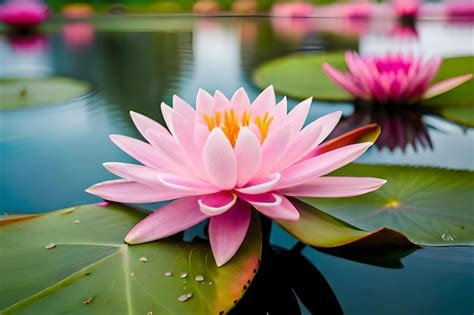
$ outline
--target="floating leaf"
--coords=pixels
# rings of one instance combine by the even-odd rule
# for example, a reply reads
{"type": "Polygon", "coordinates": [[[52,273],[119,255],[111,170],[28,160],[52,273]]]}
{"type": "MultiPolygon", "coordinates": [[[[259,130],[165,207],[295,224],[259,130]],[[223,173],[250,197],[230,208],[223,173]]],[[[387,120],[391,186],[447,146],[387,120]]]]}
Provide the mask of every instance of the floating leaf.
{"type": "Polygon", "coordinates": [[[0,110],[11,110],[27,108],[38,106],[58,103],[70,100],[84,95],[89,92],[90,88],[89,84],[85,82],[69,78],[59,77],[49,77],[47,78],[4,79],[0,79],[0,93],[1,97],[0,104],[0,110]]]}
{"type": "Polygon", "coordinates": [[[399,231],[405,235],[412,241],[420,245],[444,246],[449,245],[474,245],[474,218],[473,214],[474,194],[474,172],[420,167],[369,165],[353,164],[337,171],[333,175],[377,177],[389,180],[383,187],[371,193],[355,197],[330,199],[326,198],[301,198],[301,200],[323,211],[364,230],[374,230],[384,227],[388,227],[399,231]]]}
{"type": "Polygon", "coordinates": [[[447,119],[464,126],[470,127],[474,127],[474,107],[462,106],[455,107],[451,106],[449,107],[440,107],[438,111],[439,111],[439,115],[447,119]]]}
{"type": "Polygon", "coordinates": [[[146,314],[150,312],[154,314],[214,314],[231,309],[244,293],[244,287],[253,277],[258,267],[261,250],[261,232],[258,217],[254,215],[246,240],[235,257],[221,268],[217,268],[208,243],[188,243],[166,240],[131,246],[124,244],[123,238],[131,228],[147,214],[117,203],[103,207],[88,205],[38,215],[0,227],[0,260],[2,264],[2,272],[0,276],[0,308],[3,314],[58,314],[62,313],[89,314],[146,314]],[[196,276],[203,276],[205,281],[195,281],[196,276]],[[180,273],[186,273],[187,277],[181,278],[180,273]]]}
{"type": "MultiPolygon", "coordinates": [[[[302,55],[296,55],[285,57],[271,61],[259,67],[254,74],[254,80],[259,87],[263,88],[271,84],[273,84],[276,91],[282,94],[302,99],[310,96],[314,96],[316,100],[339,101],[349,101],[353,98],[329,79],[322,69],[322,64],[326,62],[343,71],[347,71],[343,53],[332,53],[330,54],[302,55]]],[[[421,105],[444,105],[449,106],[470,105],[474,105],[474,79],[440,96],[424,101],[421,105]]],[[[445,59],[438,73],[433,82],[440,81],[444,79],[474,72],[474,56],[465,57],[449,58],[445,59]]]]}

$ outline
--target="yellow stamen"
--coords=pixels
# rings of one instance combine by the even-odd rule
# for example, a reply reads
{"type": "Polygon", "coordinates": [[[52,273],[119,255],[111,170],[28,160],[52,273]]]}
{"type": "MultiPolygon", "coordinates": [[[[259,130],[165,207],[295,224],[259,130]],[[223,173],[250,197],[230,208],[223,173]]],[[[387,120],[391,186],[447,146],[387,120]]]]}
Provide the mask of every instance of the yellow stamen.
{"type": "MultiPolygon", "coordinates": [[[[203,119],[210,131],[216,127],[220,127],[229,140],[234,147],[241,128],[245,126],[249,126],[252,120],[252,115],[250,111],[245,111],[238,117],[234,109],[229,109],[222,112],[216,112],[214,116],[203,115],[203,119]]],[[[269,128],[273,120],[267,111],[263,116],[256,116],[253,121],[260,131],[261,137],[262,144],[268,134],[269,128]]]]}

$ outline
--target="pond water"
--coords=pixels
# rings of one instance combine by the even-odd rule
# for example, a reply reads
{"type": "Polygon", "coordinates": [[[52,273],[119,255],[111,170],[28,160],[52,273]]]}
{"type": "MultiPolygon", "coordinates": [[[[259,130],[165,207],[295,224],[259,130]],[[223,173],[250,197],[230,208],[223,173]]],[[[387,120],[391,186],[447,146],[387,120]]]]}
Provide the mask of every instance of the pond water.
{"type": "MultiPolygon", "coordinates": [[[[473,24],[450,24],[444,21],[420,21],[417,26],[418,39],[393,36],[394,22],[384,21],[369,24],[360,21],[352,25],[343,20],[305,19],[297,23],[283,19],[226,17],[220,18],[167,17],[129,18],[103,17],[92,21],[72,22],[56,21],[46,27],[41,34],[31,35],[26,39],[0,33],[0,78],[56,76],[71,77],[90,82],[93,88],[90,94],[65,103],[53,104],[22,110],[0,111],[0,211],[37,213],[81,204],[97,202],[97,198],[85,193],[84,189],[94,183],[114,178],[100,165],[107,161],[132,162],[131,158],[122,152],[109,141],[108,135],[115,133],[138,137],[128,117],[132,109],[162,122],[159,108],[161,100],[169,103],[174,93],[192,103],[199,87],[212,91],[219,89],[228,95],[243,85],[252,98],[261,91],[252,82],[252,73],[259,64],[277,57],[293,53],[312,53],[350,49],[366,53],[399,50],[430,55],[453,56],[474,55],[473,24]]],[[[420,249],[404,257],[398,268],[383,268],[335,257],[308,247],[297,248],[297,252],[310,262],[309,266],[292,264],[278,271],[305,283],[297,300],[283,281],[267,286],[257,283],[247,298],[247,308],[258,298],[262,314],[289,314],[336,313],[338,309],[324,283],[329,284],[344,312],[348,314],[472,314],[474,310],[474,252],[471,248],[460,247],[420,249]],[[309,296],[315,305],[309,305],[303,296],[309,296]],[[318,281],[312,276],[322,275],[318,281]]],[[[425,165],[474,170],[474,131],[429,114],[411,113],[402,116],[394,132],[378,147],[371,148],[359,161],[366,163],[425,165]]],[[[372,116],[363,108],[355,108],[350,104],[330,104],[316,101],[311,110],[311,119],[336,110],[343,110],[345,121],[355,126],[370,122],[372,116]]],[[[271,243],[285,249],[291,249],[297,242],[277,226],[272,228],[271,243]]],[[[234,314],[250,314],[242,305],[234,314]]],[[[269,259],[268,266],[282,264],[269,259]]]]}

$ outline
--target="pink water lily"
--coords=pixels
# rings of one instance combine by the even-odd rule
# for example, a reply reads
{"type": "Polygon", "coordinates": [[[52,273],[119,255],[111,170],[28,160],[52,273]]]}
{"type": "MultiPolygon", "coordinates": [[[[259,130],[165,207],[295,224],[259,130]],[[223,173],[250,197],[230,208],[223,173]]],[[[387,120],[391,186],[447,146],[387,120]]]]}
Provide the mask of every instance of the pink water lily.
{"type": "Polygon", "coordinates": [[[48,7],[46,4],[32,0],[13,0],[6,3],[0,6],[0,21],[4,23],[13,27],[24,28],[34,27],[42,23],[48,19],[49,15],[48,7]]]}
{"type": "Polygon", "coordinates": [[[442,59],[437,57],[426,60],[420,57],[406,56],[400,54],[394,55],[389,54],[384,56],[376,57],[363,57],[354,52],[347,52],[345,56],[345,60],[350,72],[346,73],[339,71],[327,63],[323,64],[323,69],[330,79],[343,89],[357,98],[368,101],[374,100],[380,103],[415,103],[421,100],[431,98],[446,92],[464,83],[472,78],[472,74],[468,74],[448,79],[429,86],[439,69],[442,59]]]}
{"type": "Polygon", "coordinates": [[[172,235],[210,218],[209,235],[211,246],[217,265],[221,266],[231,259],[243,242],[249,226],[252,208],[272,219],[285,220],[299,220],[299,213],[287,196],[330,197],[348,197],[367,193],[380,187],[386,182],[380,179],[324,176],[360,157],[372,143],[368,142],[346,145],[355,135],[327,145],[321,143],[333,131],[341,116],[341,112],[335,112],[322,117],[303,127],[311,105],[311,99],[304,100],[288,113],[286,97],[277,104],[272,86],[266,89],[251,103],[243,88],[237,90],[230,100],[219,91],[212,96],[203,90],[199,90],[196,101],[196,110],[176,95],[173,99],[173,108],[163,103],[161,109],[168,129],[141,114],[130,112],[134,123],[147,142],[120,135],[112,135],[111,139],[121,149],[143,164],[105,163],[106,169],[123,179],[107,181],[90,187],[87,191],[106,200],[129,203],[146,203],[176,199],[147,217],[133,228],[124,239],[127,243],[134,244],[152,241],[172,235]]]}
{"type": "Polygon", "coordinates": [[[396,13],[399,18],[408,19],[415,19],[418,17],[420,10],[421,5],[419,0],[393,0],[393,6],[396,13]]]}

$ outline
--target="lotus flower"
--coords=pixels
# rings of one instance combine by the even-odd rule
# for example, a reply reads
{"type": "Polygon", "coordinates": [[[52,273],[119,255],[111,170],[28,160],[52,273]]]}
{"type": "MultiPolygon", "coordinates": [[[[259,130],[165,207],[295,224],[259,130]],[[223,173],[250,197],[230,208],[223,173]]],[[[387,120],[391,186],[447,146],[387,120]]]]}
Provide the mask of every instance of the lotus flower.
{"type": "Polygon", "coordinates": [[[276,17],[280,17],[301,18],[310,17],[314,10],[313,4],[302,2],[289,2],[287,3],[277,3],[272,6],[271,14],[276,17]]]}
{"type": "Polygon", "coordinates": [[[32,1],[12,1],[4,4],[0,6],[0,21],[4,23],[13,27],[20,28],[29,28],[34,27],[46,21],[49,16],[48,9],[47,5],[40,2],[32,1]]]}
{"type": "Polygon", "coordinates": [[[137,113],[131,112],[132,119],[140,132],[149,143],[124,136],[112,135],[111,140],[120,148],[145,165],[137,165],[122,163],[105,163],[105,168],[122,179],[108,181],[91,186],[87,191],[106,200],[129,203],[146,203],[176,199],[147,217],[133,228],[124,239],[128,244],[135,244],[157,240],[187,229],[209,218],[209,235],[211,247],[217,265],[221,266],[231,259],[243,241],[249,225],[252,207],[269,218],[281,220],[299,220],[299,213],[288,196],[334,197],[355,196],[375,190],[385,183],[382,179],[324,176],[351,162],[363,154],[372,143],[368,142],[347,145],[348,139],[329,146],[320,144],[335,127],[342,113],[336,112],[322,117],[302,128],[311,104],[311,98],[301,102],[288,115],[286,98],[277,104],[273,88],[269,86],[251,104],[244,89],[237,90],[230,101],[219,90],[213,96],[202,90],[198,92],[195,109],[177,96],[173,97],[173,109],[162,102],[161,108],[168,130],[154,121],[137,113]]]}
{"type": "Polygon", "coordinates": [[[349,73],[344,73],[334,68],[327,63],[323,64],[323,69],[331,80],[356,98],[369,101],[375,101],[379,103],[397,103],[408,104],[413,103],[439,95],[452,89],[471,79],[473,74],[468,74],[448,79],[429,86],[437,72],[442,62],[442,58],[432,58],[426,61],[421,58],[417,57],[398,55],[387,55],[379,57],[363,57],[354,52],[348,52],[345,56],[346,63],[350,71],[349,73]]]}
{"type": "Polygon", "coordinates": [[[420,2],[417,0],[394,0],[393,2],[393,6],[396,13],[399,18],[406,19],[415,19],[418,17],[420,9],[420,2]]]}

